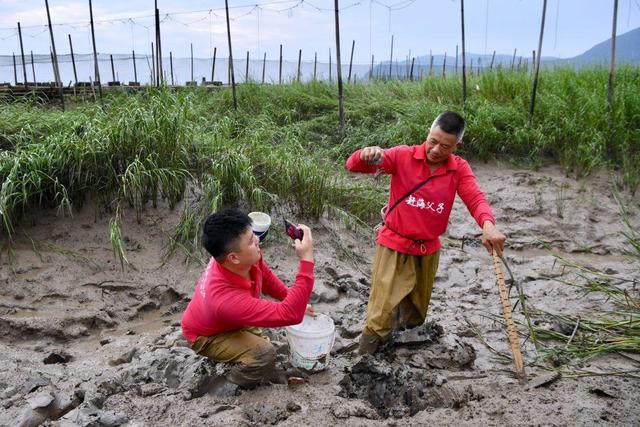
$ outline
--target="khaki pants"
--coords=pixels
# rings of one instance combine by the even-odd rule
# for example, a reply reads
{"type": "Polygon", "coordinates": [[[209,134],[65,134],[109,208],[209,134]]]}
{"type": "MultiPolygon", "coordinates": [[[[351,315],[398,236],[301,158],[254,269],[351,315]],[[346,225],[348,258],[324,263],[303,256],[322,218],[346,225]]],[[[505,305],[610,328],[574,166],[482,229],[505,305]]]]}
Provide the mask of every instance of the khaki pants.
{"type": "Polygon", "coordinates": [[[237,364],[232,369],[227,378],[231,382],[243,387],[251,387],[258,384],[260,380],[274,373],[276,356],[275,350],[268,338],[263,336],[260,328],[248,327],[239,330],[223,333],[208,337],[199,336],[191,347],[197,353],[218,362],[231,363],[237,364]]]}
{"type": "Polygon", "coordinates": [[[413,327],[423,324],[425,320],[439,261],[439,252],[424,256],[414,256],[401,253],[377,244],[372,270],[372,287],[368,302],[366,324],[362,335],[375,336],[383,340],[387,339],[390,333],[394,327],[403,326],[413,327]]]}

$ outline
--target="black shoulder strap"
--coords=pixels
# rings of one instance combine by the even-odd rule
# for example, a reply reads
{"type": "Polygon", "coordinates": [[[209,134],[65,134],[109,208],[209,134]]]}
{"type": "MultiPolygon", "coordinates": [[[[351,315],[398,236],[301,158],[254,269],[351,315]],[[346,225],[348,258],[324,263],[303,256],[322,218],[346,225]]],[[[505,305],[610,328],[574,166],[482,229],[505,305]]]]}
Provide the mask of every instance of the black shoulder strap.
{"type": "Polygon", "coordinates": [[[386,210],[385,214],[385,218],[404,200],[409,196],[420,188],[428,182],[433,176],[434,175],[432,175],[427,178],[419,183],[415,186],[409,191],[401,197],[395,201],[393,205],[388,209],[386,210]]]}

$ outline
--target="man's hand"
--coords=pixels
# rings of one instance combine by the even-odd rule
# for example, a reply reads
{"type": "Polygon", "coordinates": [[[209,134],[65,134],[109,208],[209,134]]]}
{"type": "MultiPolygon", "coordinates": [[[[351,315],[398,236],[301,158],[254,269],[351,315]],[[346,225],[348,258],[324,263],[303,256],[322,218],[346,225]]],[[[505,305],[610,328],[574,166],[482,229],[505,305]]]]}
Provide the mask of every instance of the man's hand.
{"type": "Polygon", "coordinates": [[[312,316],[310,317],[315,317],[316,315],[314,308],[313,309],[312,305],[308,304],[305,311],[305,315],[312,316]]]}
{"type": "Polygon", "coordinates": [[[361,150],[360,155],[361,160],[371,164],[379,165],[382,161],[384,157],[384,151],[381,147],[377,146],[373,146],[369,147],[366,147],[361,150]]]}
{"type": "Polygon", "coordinates": [[[489,221],[484,221],[483,227],[482,244],[491,255],[494,249],[499,257],[501,257],[503,252],[504,247],[504,243],[506,240],[506,236],[497,230],[497,229],[493,223],[489,221]]]}
{"type": "Polygon", "coordinates": [[[302,240],[296,239],[294,241],[294,245],[296,253],[300,260],[305,260],[313,262],[313,242],[311,230],[308,226],[301,224],[297,226],[303,230],[303,236],[302,240]]]}

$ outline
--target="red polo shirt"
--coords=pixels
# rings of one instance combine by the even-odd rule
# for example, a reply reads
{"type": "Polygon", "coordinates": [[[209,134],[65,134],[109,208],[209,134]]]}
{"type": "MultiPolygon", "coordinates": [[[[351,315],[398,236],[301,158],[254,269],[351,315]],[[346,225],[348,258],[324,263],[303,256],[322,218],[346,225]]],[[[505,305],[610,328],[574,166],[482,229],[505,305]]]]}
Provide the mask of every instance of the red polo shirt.
{"type": "Polygon", "coordinates": [[[346,166],[350,171],[364,173],[373,173],[380,170],[391,175],[390,193],[387,207],[392,206],[398,198],[402,197],[416,185],[430,176],[432,177],[426,184],[405,198],[385,219],[385,225],[380,228],[376,240],[378,244],[402,253],[413,255],[422,255],[434,253],[441,248],[440,237],[446,230],[456,194],[458,194],[480,227],[488,220],[495,223],[493,213],[483,194],[478,187],[476,179],[468,163],[457,155],[450,155],[446,163],[432,173],[426,158],[425,148],[422,144],[414,146],[399,146],[384,150],[384,157],[381,165],[372,165],[360,160],[360,150],[353,153],[346,162],[346,166]]]}
{"type": "Polygon", "coordinates": [[[299,269],[294,285],[288,289],[283,283],[269,268],[262,258],[250,270],[251,282],[227,269],[211,258],[197,285],[190,302],[181,320],[183,334],[188,341],[194,342],[198,336],[210,336],[251,326],[258,327],[278,327],[296,324],[302,321],[313,286],[313,262],[301,260],[299,269]],[[262,292],[280,301],[272,301],[261,299],[262,292]]]}

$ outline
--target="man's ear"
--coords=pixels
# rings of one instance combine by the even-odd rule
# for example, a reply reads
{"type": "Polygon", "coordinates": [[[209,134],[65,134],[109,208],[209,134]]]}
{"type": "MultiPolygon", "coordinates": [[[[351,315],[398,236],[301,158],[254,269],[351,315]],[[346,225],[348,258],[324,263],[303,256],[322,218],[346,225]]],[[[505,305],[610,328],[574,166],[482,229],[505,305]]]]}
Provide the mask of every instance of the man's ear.
{"type": "Polygon", "coordinates": [[[238,256],[235,252],[231,252],[226,255],[226,261],[228,261],[230,263],[235,265],[239,263],[240,261],[240,260],[238,256]]]}

